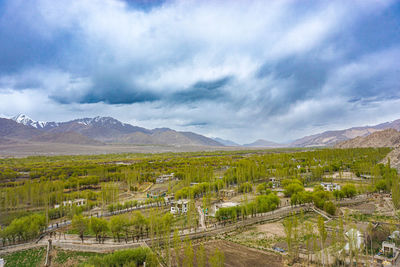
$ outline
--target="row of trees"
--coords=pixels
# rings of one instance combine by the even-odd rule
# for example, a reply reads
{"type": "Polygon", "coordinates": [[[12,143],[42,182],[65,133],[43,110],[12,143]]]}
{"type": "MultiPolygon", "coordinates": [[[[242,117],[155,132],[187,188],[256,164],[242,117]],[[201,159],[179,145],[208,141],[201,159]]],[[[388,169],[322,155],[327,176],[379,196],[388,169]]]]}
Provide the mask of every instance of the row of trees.
{"type": "Polygon", "coordinates": [[[269,193],[271,194],[257,196],[255,200],[238,206],[233,207],[221,208],[217,211],[215,216],[219,221],[230,220],[236,220],[241,217],[244,218],[250,215],[254,216],[255,214],[260,213],[268,212],[276,209],[280,205],[280,200],[278,196],[273,193],[269,193]]]}
{"type": "MultiPolygon", "coordinates": [[[[320,179],[324,174],[336,171],[351,170],[371,174],[378,181],[384,181],[385,190],[392,190],[394,200],[400,198],[397,187],[392,185],[399,182],[395,172],[389,168],[375,164],[390,150],[386,149],[368,149],[341,150],[327,149],[303,152],[290,151],[286,153],[244,152],[226,152],[147,155],[113,155],[109,157],[99,156],[35,157],[24,159],[8,159],[0,160],[0,170],[9,170],[15,173],[28,172],[32,179],[18,180],[14,182],[8,182],[0,185],[0,217],[7,217],[10,213],[20,210],[44,210],[48,221],[63,216],[73,213],[61,209],[55,210],[51,208],[65,200],[72,200],[76,198],[87,198],[88,208],[95,206],[102,206],[104,211],[108,205],[112,210],[121,208],[118,204],[121,190],[128,191],[135,187],[139,183],[145,181],[154,181],[158,174],[175,172],[175,176],[180,179],[179,183],[171,185],[170,191],[175,193],[176,198],[196,198],[218,191],[231,185],[237,185],[238,191],[245,192],[252,190],[252,184],[270,177],[285,178],[306,182],[310,179],[320,179]],[[132,165],[119,164],[121,161],[132,165]],[[193,183],[199,183],[193,186],[189,186],[193,183]]],[[[302,193],[293,198],[293,203],[301,203],[310,197],[302,193]]],[[[300,185],[292,185],[287,191],[300,192],[300,185]]],[[[269,185],[257,189],[257,193],[266,194],[269,185]]],[[[383,185],[379,182],[378,187],[383,185]]]]}
{"type": "Polygon", "coordinates": [[[131,214],[127,214],[114,216],[108,221],[102,218],[93,217],[89,219],[81,215],[75,215],[72,220],[72,227],[74,230],[80,237],[83,243],[85,234],[93,233],[99,243],[104,242],[105,237],[112,235],[115,241],[121,242],[122,237],[127,242],[129,241],[127,240],[138,241],[145,235],[161,239],[164,233],[171,233],[173,221],[173,217],[169,212],[162,215],[154,210],[153,210],[149,217],[145,217],[140,211],[136,211],[131,214]]]}
{"type": "Polygon", "coordinates": [[[214,251],[208,258],[203,244],[198,245],[196,249],[193,246],[190,240],[186,239],[183,243],[177,235],[174,238],[174,250],[175,258],[173,263],[170,259],[166,261],[167,266],[188,267],[193,267],[195,266],[200,267],[204,267],[208,266],[213,267],[223,267],[225,260],[225,256],[223,252],[217,248],[214,251]],[[182,249],[182,243],[184,247],[182,249]]]}
{"type": "Polygon", "coordinates": [[[17,242],[28,241],[38,237],[39,234],[45,229],[47,225],[46,223],[45,216],[37,214],[31,214],[33,215],[26,216],[19,218],[15,219],[6,227],[0,231],[0,238],[4,246],[7,243],[12,244],[17,242]]]}

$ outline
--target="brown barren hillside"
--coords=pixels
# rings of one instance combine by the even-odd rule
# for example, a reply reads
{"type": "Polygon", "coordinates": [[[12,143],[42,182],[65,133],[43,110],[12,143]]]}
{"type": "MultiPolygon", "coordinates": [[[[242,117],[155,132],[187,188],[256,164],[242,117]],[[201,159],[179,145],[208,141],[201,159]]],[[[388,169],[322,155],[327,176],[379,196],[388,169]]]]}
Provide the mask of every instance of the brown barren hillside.
{"type": "Polygon", "coordinates": [[[367,136],[363,137],[357,137],[340,143],[335,146],[337,148],[344,148],[367,147],[400,147],[400,132],[394,129],[385,129],[387,130],[379,131],[375,132],[367,136]]]}
{"type": "Polygon", "coordinates": [[[400,173],[400,148],[397,148],[393,150],[382,160],[382,163],[387,164],[388,160],[389,159],[390,159],[390,163],[391,167],[396,168],[400,173]]]}
{"type": "Polygon", "coordinates": [[[99,141],[92,139],[88,137],[75,132],[63,132],[57,133],[47,132],[30,139],[30,141],[40,142],[57,143],[77,144],[84,145],[102,145],[103,143],[99,141]]]}

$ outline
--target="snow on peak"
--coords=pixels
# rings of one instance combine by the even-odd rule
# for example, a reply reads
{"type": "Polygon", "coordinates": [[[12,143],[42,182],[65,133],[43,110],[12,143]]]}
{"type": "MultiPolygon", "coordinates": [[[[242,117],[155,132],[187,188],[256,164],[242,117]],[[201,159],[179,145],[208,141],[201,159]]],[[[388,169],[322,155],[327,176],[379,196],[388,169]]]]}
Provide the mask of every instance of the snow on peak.
{"type": "Polygon", "coordinates": [[[57,123],[51,123],[40,121],[35,121],[26,115],[24,114],[19,114],[19,115],[12,118],[12,119],[18,123],[19,123],[23,124],[27,126],[31,126],[38,129],[41,129],[45,127],[49,124],[50,125],[54,125],[57,123]]]}
{"type": "Polygon", "coordinates": [[[25,125],[30,126],[37,128],[38,128],[35,121],[31,119],[31,118],[24,114],[20,114],[17,116],[13,117],[13,120],[17,122],[25,125]]]}

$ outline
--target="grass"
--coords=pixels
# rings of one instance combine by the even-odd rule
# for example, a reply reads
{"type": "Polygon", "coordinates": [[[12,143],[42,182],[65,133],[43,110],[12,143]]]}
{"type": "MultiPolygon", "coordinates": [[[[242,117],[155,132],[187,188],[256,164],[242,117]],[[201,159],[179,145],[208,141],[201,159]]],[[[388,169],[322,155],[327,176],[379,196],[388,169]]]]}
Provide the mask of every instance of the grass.
{"type": "Polygon", "coordinates": [[[46,250],[44,247],[39,247],[41,248],[36,248],[20,251],[5,255],[4,258],[7,267],[17,266],[18,267],[30,267],[41,266],[44,261],[46,250]]]}
{"type": "MultiPolygon", "coordinates": [[[[6,262],[6,267],[30,267],[43,266],[44,260],[45,260],[46,248],[40,247],[16,252],[12,253],[2,256],[6,262]]],[[[61,250],[56,248],[56,255],[52,261],[52,265],[59,266],[65,266],[69,260],[68,266],[76,266],[87,261],[91,257],[99,255],[106,255],[93,252],[69,251],[61,250]]]]}
{"type": "Polygon", "coordinates": [[[87,259],[93,256],[99,255],[99,253],[91,252],[72,251],[58,250],[57,249],[57,254],[54,260],[54,263],[58,264],[63,265],[70,259],[74,259],[74,264],[77,264],[85,262],[87,259]]]}

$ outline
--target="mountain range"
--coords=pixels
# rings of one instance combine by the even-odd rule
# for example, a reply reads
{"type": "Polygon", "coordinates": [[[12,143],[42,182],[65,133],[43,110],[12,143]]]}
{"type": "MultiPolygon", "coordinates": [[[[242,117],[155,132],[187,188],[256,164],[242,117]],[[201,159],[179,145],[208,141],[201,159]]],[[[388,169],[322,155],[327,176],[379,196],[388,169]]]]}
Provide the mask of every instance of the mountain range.
{"type": "Polygon", "coordinates": [[[400,147],[400,132],[394,129],[384,129],[386,130],[377,131],[367,136],[359,136],[349,140],[344,141],[334,146],[337,148],[343,148],[366,147],[400,147]]]}
{"type": "MultiPolygon", "coordinates": [[[[96,145],[113,144],[163,145],[182,146],[241,146],[241,145],[229,140],[218,138],[211,138],[191,132],[177,131],[167,128],[148,129],[121,122],[111,117],[100,117],[76,119],[65,122],[52,122],[36,121],[22,114],[8,119],[0,118],[0,144],[6,144],[16,142],[38,142],[61,143],[96,145]]],[[[342,130],[328,131],[308,136],[303,137],[292,142],[283,144],[261,139],[251,143],[242,145],[244,147],[259,147],[263,148],[272,147],[325,147],[334,146],[345,141],[358,137],[365,137],[371,135],[376,132],[388,129],[400,130],[400,120],[396,120],[372,126],[355,127],[342,130]]],[[[346,146],[345,142],[342,146],[346,146]]]]}
{"type": "Polygon", "coordinates": [[[380,162],[386,164],[390,160],[391,167],[393,167],[400,171],[400,132],[394,128],[387,129],[375,132],[367,136],[362,136],[356,137],[352,139],[344,141],[334,146],[337,148],[344,148],[367,147],[390,147],[394,149],[388,154],[387,153],[386,157],[380,162]]]}
{"type": "Polygon", "coordinates": [[[272,148],[283,147],[287,146],[285,144],[281,144],[266,140],[262,139],[259,139],[254,142],[248,144],[244,144],[243,146],[248,147],[268,147],[272,148]]]}
{"type": "Polygon", "coordinates": [[[162,145],[170,145],[179,146],[183,145],[202,146],[223,146],[222,144],[210,138],[191,132],[181,132],[166,128],[159,128],[151,130],[124,123],[110,117],[101,117],[77,119],[65,122],[46,122],[36,121],[25,115],[21,114],[10,119],[0,118],[0,143],[6,143],[20,141],[28,141],[54,143],[65,143],[87,145],[103,145],[107,143],[118,144],[162,145]]]}

